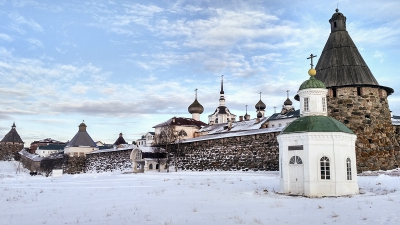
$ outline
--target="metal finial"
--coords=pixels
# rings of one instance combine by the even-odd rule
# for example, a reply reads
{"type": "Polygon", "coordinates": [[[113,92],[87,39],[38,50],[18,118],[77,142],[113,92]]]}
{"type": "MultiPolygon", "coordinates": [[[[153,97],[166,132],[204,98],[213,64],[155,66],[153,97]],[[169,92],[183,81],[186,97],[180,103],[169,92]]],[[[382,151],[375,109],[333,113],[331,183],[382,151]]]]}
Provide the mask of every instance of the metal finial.
{"type": "Polygon", "coordinates": [[[197,91],[198,89],[196,87],[195,92],[195,98],[197,101],[197,91]]]}
{"type": "Polygon", "coordinates": [[[289,98],[289,92],[290,90],[285,91],[287,92],[287,98],[289,98]]]}
{"type": "Polygon", "coordinates": [[[309,59],[311,59],[311,62],[310,66],[311,64],[311,69],[313,69],[313,65],[314,67],[313,62],[313,58],[317,56],[318,55],[315,55],[311,54],[310,57],[306,58],[309,59]]]}
{"type": "Polygon", "coordinates": [[[249,105],[244,106],[246,107],[246,115],[247,113],[247,106],[249,105]]]}
{"type": "Polygon", "coordinates": [[[338,2],[336,10],[334,11],[339,12],[338,6],[339,4],[338,2]]]}
{"type": "Polygon", "coordinates": [[[273,109],[274,107],[274,113],[276,113],[276,108],[278,107],[274,106],[273,109]]]}
{"type": "Polygon", "coordinates": [[[261,99],[261,93],[263,92],[259,92],[260,96],[260,101],[261,99]]]}

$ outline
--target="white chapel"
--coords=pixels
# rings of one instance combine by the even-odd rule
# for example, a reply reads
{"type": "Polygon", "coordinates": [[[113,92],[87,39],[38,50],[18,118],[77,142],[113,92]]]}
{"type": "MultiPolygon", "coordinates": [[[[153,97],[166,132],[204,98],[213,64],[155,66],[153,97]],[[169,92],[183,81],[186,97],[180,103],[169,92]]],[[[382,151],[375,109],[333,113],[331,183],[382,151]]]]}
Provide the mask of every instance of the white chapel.
{"type": "MultiPolygon", "coordinates": [[[[292,122],[282,130],[280,135],[277,138],[279,147],[280,186],[283,193],[302,195],[310,197],[335,196],[358,194],[358,190],[356,163],[355,142],[357,137],[352,131],[339,121],[327,116],[327,102],[326,97],[328,91],[323,83],[315,78],[316,73],[311,61],[311,68],[309,71],[310,79],[304,82],[300,87],[298,91],[298,95],[300,99],[300,117],[292,122]]],[[[311,55],[311,59],[316,56],[311,55]]]]}

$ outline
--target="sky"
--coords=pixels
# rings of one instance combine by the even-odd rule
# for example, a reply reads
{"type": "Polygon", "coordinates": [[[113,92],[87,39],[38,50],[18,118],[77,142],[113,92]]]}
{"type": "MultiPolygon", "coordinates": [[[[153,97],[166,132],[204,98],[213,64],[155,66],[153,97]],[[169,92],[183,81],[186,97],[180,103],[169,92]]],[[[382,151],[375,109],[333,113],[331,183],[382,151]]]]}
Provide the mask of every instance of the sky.
{"type": "Polygon", "coordinates": [[[306,58],[311,54],[320,55],[330,33],[329,20],[337,7],[347,18],[347,29],[364,59],[380,85],[393,88],[395,92],[388,98],[390,108],[395,115],[400,115],[400,82],[397,68],[400,57],[400,19],[398,15],[400,0],[340,0],[335,2],[324,0],[291,1],[287,0],[209,1],[160,0],[130,1],[77,1],[36,1],[0,0],[0,138],[7,134],[14,121],[26,147],[33,141],[48,138],[64,141],[71,140],[78,130],[78,125],[84,120],[87,126],[87,130],[94,141],[114,143],[121,131],[128,142],[136,140],[149,131],[155,131],[152,127],[174,116],[191,117],[186,108],[194,101],[196,87],[198,91],[198,100],[205,108],[200,120],[207,123],[208,117],[218,105],[221,75],[224,75],[224,87],[226,103],[231,112],[239,116],[246,114],[246,104],[251,118],[257,117],[254,106],[258,101],[262,92],[262,101],[267,105],[266,115],[272,115],[275,106],[280,111],[288,89],[295,108],[299,108],[298,102],[293,100],[300,84],[308,78],[309,62],[306,58]]]}

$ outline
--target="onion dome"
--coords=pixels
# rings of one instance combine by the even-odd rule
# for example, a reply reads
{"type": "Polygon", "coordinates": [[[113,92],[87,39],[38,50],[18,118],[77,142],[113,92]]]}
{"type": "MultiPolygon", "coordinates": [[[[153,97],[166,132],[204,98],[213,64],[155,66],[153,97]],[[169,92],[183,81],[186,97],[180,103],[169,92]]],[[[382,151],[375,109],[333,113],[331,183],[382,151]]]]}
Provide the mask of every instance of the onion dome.
{"type": "Polygon", "coordinates": [[[310,69],[308,72],[311,78],[302,83],[299,89],[300,90],[314,88],[323,88],[325,89],[326,87],[323,82],[315,78],[316,72],[316,70],[314,69],[310,69]]]}
{"type": "Polygon", "coordinates": [[[287,98],[284,103],[284,105],[292,105],[293,104],[292,101],[288,98],[287,98]]]}
{"type": "Polygon", "coordinates": [[[258,103],[255,105],[255,109],[258,110],[265,110],[266,106],[262,101],[261,98],[258,103]]]}
{"type": "Polygon", "coordinates": [[[194,102],[188,107],[188,112],[191,114],[195,113],[199,113],[199,114],[203,113],[204,109],[204,107],[198,102],[197,97],[194,102]]]}
{"type": "Polygon", "coordinates": [[[262,118],[262,113],[260,112],[257,113],[257,118],[262,118]]]}

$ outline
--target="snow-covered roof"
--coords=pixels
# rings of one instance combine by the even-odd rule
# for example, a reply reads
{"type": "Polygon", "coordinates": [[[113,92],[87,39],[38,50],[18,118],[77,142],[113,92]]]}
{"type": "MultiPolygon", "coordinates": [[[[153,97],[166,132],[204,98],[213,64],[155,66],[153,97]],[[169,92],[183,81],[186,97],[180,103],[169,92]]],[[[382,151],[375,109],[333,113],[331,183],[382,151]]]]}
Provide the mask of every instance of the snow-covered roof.
{"type": "Polygon", "coordinates": [[[296,118],[300,117],[300,110],[294,110],[296,111],[291,111],[285,114],[277,113],[275,113],[268,118],[268,121],[277,120],[292,118],[296,118]]]}
{"type": "Polygon", "coordinates": [[[208,132],[209,135],[213,134],[224,133],[240,131],[252,130],[256,129],[260,129],[261,127],[268,119],[266,116],[265,118],[262,118],[257,124],[257,119],[255,119],[240,121],[232,122],[232,126],[230,130],[226,129],[228,128],[228,123],[226,123],[210,125],[205,126],[198,130],[197,132],[208,132]]]}
{"type": "Polygon", "coordinates": [[[25,157],[37,162],[42,160],[43,158],[42,159],[39,155],[33,154],[32,154],[26,151],[26,149],[21,149],[23,150],[19,151],[19,154],[25,156],[25,157]]]}
{"type": "Polygon", "coordinates": [[[86,154],[94,154],[101,153],[112,152],[121,151],[137,149],[141,150],[143,152],[153,152],[153,148],[151,147],[138,146],[131,144],[124,144],[119,146],[123,146],[119,148],[115,147],[117,148],[102,149],[93,151],[86,154]]]}
{"type": "Polygon", "coordinates": [[[261,134],[275,132],[281,132],[281,130],[285,127],[277,127],[273,128],[255,129],[252,130],[240,131],[235,132],[223,133],[208,135],[206,135],[194,138],[186,139],[181,142],[185,143],[188,143],[200,141],[218,139],[223,138],[234,137],[252,135],[257,134],[261,134]]]}

